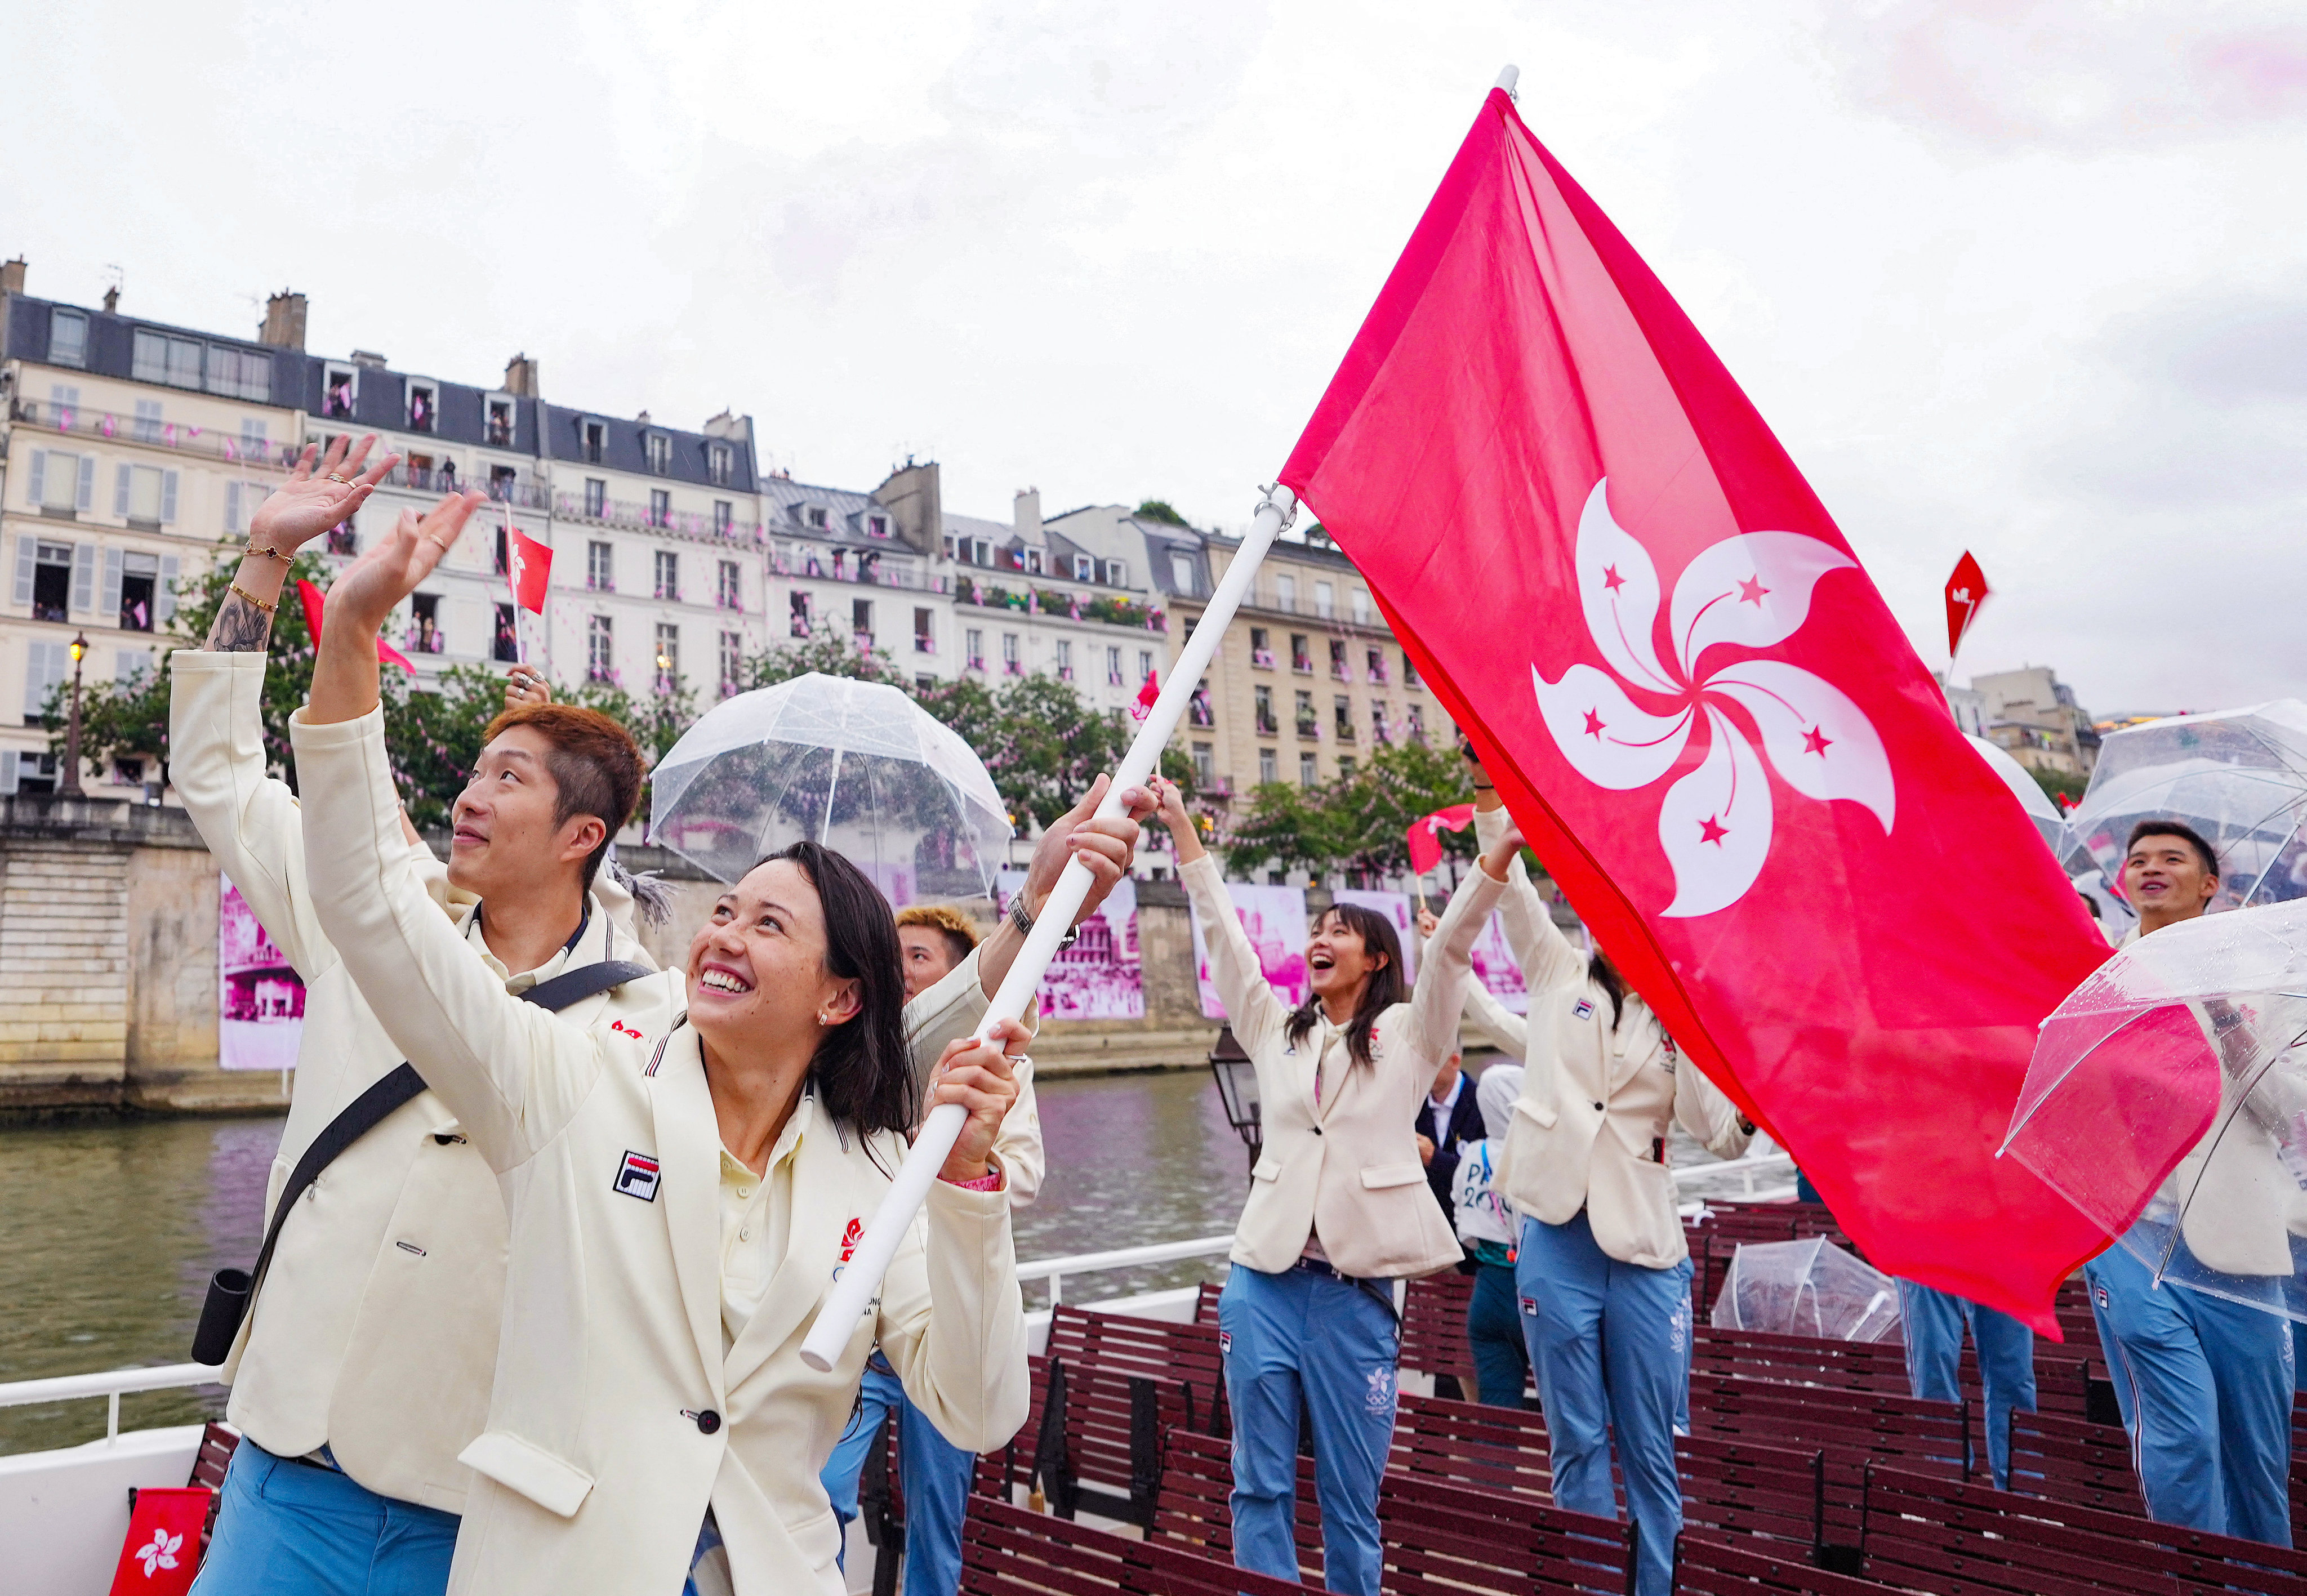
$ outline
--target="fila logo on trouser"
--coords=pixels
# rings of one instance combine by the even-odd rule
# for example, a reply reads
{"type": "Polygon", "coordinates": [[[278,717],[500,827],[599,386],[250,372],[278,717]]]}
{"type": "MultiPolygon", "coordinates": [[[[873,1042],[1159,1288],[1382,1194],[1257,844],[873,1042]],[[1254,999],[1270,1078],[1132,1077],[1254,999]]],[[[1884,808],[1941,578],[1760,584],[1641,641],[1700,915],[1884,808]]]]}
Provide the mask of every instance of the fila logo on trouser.
{"type": "Polygon", "coordinates": [[[614,1190],[644,1201],[654,1202],[660,1180],[660,1163],[655,1157],[629,1150],[624,1155],[614,1185],[614,1190]]]}

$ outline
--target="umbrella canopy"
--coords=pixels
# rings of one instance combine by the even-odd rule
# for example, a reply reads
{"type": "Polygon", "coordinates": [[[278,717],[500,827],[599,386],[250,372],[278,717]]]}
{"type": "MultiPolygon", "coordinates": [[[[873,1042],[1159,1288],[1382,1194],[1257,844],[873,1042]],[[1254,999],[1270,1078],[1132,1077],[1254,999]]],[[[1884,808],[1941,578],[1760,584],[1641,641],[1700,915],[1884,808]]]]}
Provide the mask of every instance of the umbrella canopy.
{"type": "Polygon", "coordinates": [[[2307,1320],[2307,1287],[2294,1236],[2307,1236],[2307,900],[2184,921],[2133,941],[2077,989],[2043,1025],[2004,1147],[2165,1280],[2307,1320]]]}
{"type": "Polygon", "coordinates": [[[1966,739],[2009,787],[2055,856],[2063,856],[2067,846],[2066,824],[2057,806],[2027,768],[2002,747],[1984,738],[1966,734],[1966,739]]]}
{"type": "Polygon", "coordinates": [[[649,837],[723,880],[734,881],[764,855],[802,838],[820,842],[860,865],[894,903],[990,894],[1012,829],[1003,803],[984,766],[964,741],[892,686],[810,674],[732,697],[708,712],[677,742],[654,771],[649,837]]]}
{"type": "Polygon", "coordinates": [[[2099,869],[2109,881],[2118,880],[2131,828],[2143,819],[2181,819],[2207,837],[2219,854],[2222,880],[2213,910],[2264,905],[2307,896],[2307,845],[2298,834],[2307,817],[2307,703],[2282,699],[2245,708],[2168,717],[2109,734],[2103,742],[2088,789],[2068,821],[2070,841],[2064,862],[2071,875],[2099,869]]]}
{"type": "Polygon", "coordinates": [[[1900,1302],[1893,1279],[1821,1237],[1785,1241],[1740,1245],[1711,1317],[1714,1327],[1864,1342],[1900,1340],[1900,1302]]]}

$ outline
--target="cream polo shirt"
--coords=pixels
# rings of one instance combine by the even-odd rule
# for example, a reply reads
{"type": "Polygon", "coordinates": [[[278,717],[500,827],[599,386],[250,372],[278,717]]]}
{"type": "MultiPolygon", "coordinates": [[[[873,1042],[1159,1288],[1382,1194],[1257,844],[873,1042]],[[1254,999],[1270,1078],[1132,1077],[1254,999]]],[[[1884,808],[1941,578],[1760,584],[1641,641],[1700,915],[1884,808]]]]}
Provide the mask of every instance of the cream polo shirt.
{"type": "Polygon", "coordinates": [[[792,1208],[793,1162],[815,1119],[814,1095],[802,1096],[771,1149],[765,1175],[757,1175],[724,1146],[719,1153],[719,1187],[721,1304],[724,1353],[728,1352],[758,1309],[774,1274],[786,1255],[792,1208]]]}

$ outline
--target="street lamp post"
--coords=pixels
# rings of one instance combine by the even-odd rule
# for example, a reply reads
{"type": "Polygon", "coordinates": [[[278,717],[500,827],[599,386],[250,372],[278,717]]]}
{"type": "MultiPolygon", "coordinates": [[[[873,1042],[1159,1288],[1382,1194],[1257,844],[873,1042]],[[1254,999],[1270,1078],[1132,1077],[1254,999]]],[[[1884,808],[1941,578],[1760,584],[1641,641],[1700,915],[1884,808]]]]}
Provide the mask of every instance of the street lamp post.
{"type": "Polygon", "coordinates": [[[1254,1167],[1262,1150],[1262,1121],[1260,1098],[1254,1063],[1236,1038],[1229,1025],[1222,1028],[1209,1058],[1228,1121],[1247,1145],[1250,1164],[1254,1167]]]}
{"type": "Polygon", "coordinates": [[[81,797],[84,795],[80,773],[81,705],[82,680],[82,662],[90,646],[83,632],[76,635],[68,647],[73,665],[73,675],[69,703],[64,765],[58,782],[57,792],[60,796],[81,797]]]}

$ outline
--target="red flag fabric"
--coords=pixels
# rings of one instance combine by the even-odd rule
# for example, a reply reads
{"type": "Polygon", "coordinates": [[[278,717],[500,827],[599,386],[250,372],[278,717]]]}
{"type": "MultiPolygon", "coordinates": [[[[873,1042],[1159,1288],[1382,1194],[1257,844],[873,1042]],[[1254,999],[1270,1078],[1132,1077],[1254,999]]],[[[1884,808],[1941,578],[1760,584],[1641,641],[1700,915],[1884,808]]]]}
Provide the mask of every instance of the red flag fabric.
{"type": "Polygon", "coordinates": [[[508,553],[510,583],[519,606],[536,614],[544,614],[553,554],[552,547],[526,536],[516,527],[509,527],[508,553]]]}
{"type": "MultiPolygon", "coordinates": [[[[310,580],[299,579],[296,585],[311,638],[316,649],[321,638],[324,607],[324,596],[310,580]]],[[[378,658],[414,674],[415,667],[399,653],[380,637],[376,644],[378,658]]]]}
{"type": "Polygon", "coordinates": [[[1951,663],[1981,605],[1990,592],[1981,568],[1971,553],[1966,550],[1956,564],[1944,589],[1949,637],[1949,655],[1951,663]]]}
{"type": "Polygon", "coordinates": [[[1443,851],[1437,834],[1440,830],[1461,831],[1471,823],[1474,811],[1472,803],[1447,807],[1420,818],[1408,828],[1406,841],[1413,874],[1422,877],[1437,869],[1442,862],[1443,851]]]}
{"type": "Polygon", "coordinates": [[[2106,955],[2075,894],[1999,777],[1964,743],[1927,674],[1822,506],[1723,365],[1625,240],[1493,90],[1282,473],[1359,569],[1419,669],[1470,736],[1527,837],[1608,953],[1695,1061],[1797,1157],[1850,1234],[1880,1267],[2014,1313],[2051,1334],[2057,1282],[2106,1240],[2030,1172],[1994,1155],[2026,1071],[2036,1025],[2106,955]]]}
{"type": "Polygon", "coordinates": [[[1134,719],[1142,720],[1151,712],[1159,697],[1158,674],[1150,670],[1131,708],[1131,715],[1134,719]]]}
{"type": "Polygon", "coordinates": [[[213,1497],[210,1487],[147,1488],[137,1490],[130,1526],[110,1588],[112,1596],[178,1596],[190,1590],[200,1563],[201,1536],[213,1497]]]}

